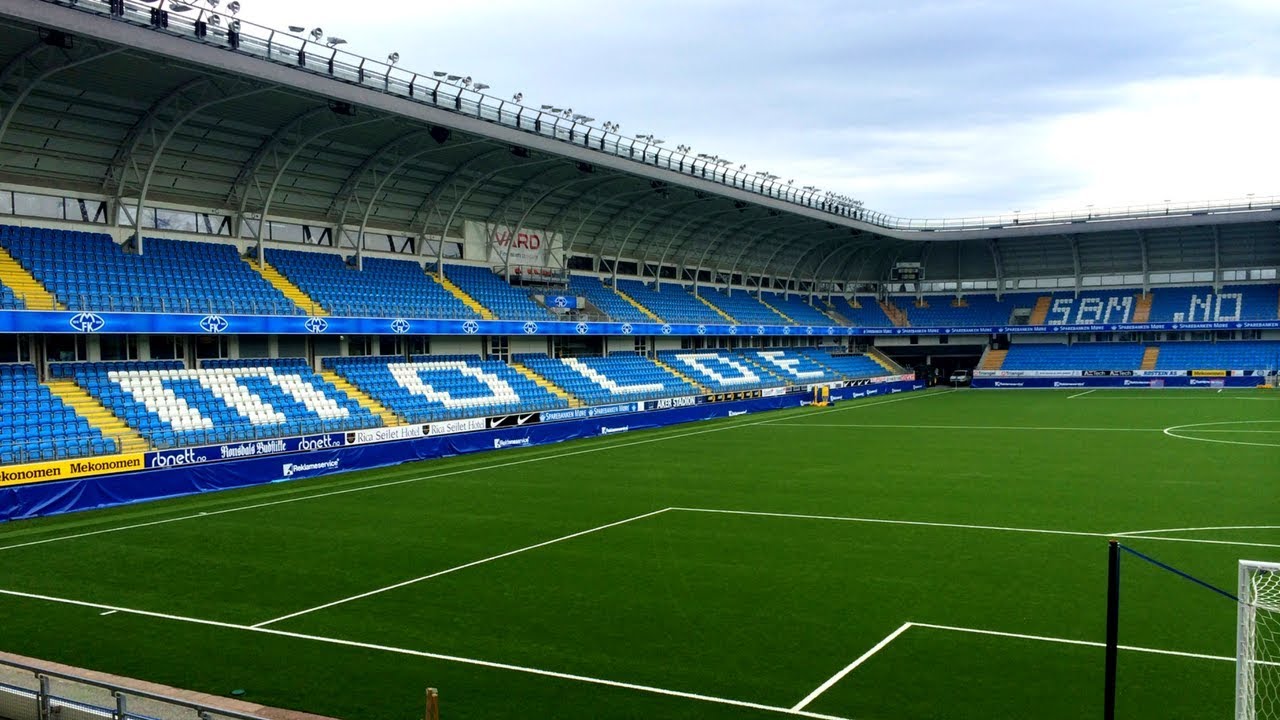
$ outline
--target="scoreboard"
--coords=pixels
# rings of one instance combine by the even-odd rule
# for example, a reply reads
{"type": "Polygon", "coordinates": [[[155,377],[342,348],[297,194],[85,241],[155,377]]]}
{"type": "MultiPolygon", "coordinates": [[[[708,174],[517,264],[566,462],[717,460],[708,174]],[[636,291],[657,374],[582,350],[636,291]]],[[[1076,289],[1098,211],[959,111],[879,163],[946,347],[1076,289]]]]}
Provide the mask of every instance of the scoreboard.
{"type": "Polygon", "coordinates": [[[917,262],[900,262],[895,264],[892,270],[892,279],[896,281],[905,282],[918,282],[923,279],[923,268],[921,263],[917,262]]]}

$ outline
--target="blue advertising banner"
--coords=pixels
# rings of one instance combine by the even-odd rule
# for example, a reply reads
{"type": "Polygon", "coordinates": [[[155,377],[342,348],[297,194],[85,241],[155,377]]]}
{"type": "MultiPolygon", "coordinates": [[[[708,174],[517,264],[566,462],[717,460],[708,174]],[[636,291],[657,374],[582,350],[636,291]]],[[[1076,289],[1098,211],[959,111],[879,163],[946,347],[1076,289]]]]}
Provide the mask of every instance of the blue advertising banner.
{"type": "Polygon", "coordinates": [[[153,469],[194,465],[260,456],[313,451],[341,447],[345,444],[345,433],[326,434],[231,443],[220,445],[153,451],[145,454],[145,467],[153,469]]]}
{"type": "Polygon", "coordinates": [[[1187,322],[1177,323],[1044,325],[1028,326],[906,327],[869,328],[834,326],[745,325],[542,321],[458,320],[395,318],[140,313],[0,310],[0,333],[73,334],[77,333],[154,334],[397,335],[510,335],[558,336],[569,335],[604,336],[642,335],[711,336],[869,336],[1043,334],[1079,332],[1228,330],[1280,330],[1280,321],[1187,322]]]}
{"type": "MultiPolygon", "coordinates": [[[[653,411],[549,423],[538,423],[385,442],[344,444],[343,435],[335,434],[297,438],[296,451],[283,455],[258,456],[256,450],[242,458],[218,462],[212,460],[222,447],[198,449],[190,457],[206,459],[188,463],[173,461],[175,450],[149,454],[147,458],[160,464],[157,468],[131,473],[0,488],[0,521],[42,516],[323,475],[335,472],[374,468],[469,453],[533,446],[583,438],[613,435],[677,424],[808,405],[812,396],[801,392],[737,401],[697,403],[653,411]]],[[[909,381],[831,390],[831,397],[837,400],[922,390],[924,382],[909,381]]]]}
{"type": "Polygon", "coordinates": [[[1263,378],[1234,376],[1228,377],[1164,377],[1105,376],[1101,377],[1033,377],[973,378],[970,387],[978,389],[1087,389],[1120,388],[1255,388],[1263,383],[1263,378]]]}

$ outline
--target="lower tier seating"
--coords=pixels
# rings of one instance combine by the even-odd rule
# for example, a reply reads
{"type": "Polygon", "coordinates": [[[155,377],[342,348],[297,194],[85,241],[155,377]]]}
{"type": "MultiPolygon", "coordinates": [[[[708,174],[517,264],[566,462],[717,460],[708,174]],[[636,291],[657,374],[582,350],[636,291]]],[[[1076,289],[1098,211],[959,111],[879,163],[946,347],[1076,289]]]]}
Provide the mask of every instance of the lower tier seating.
{"type": "Polygon", "coordinates": [[[824,366],[832,369],[847,379],[881,376],[889,373],[886,369],[869,356],[859,354],[843,355],[833,355],[824,350],[800,348],[795,351],[811,358],[824,366]]]}
{"type": "Polygon", "coordinates": [[[1161,343],[1155,369],[1168,370],[1222,369],[1227,370],[1280,370],[1280,341],[1227,341],[1214,343],[1203,342],[1161,343]]]}
{"type": "Polygon", "coordinates": [[[180,361],[64,363],[51,365],[52,375],[70,378],[158,448],[192,445],[228,443],[314,433],[367,428],[382,425],[380,420],[314,372],[300,358],[269,361],[207,361],[204,369],[186,369],[180,361]]]}
{"type": "Polygon", "coordinates": [[[410,422],[428,422],[500,414],[527,412],[568,407],[568,403],[501,361],[482,361],[475,358],[447,359],[417,357],[409,363],[398,357],[369,356],[359,357],[326,358],[324,364],[339,373],[355,386],[410,422]]]}
{"type": "Polygon", "coordinates": [[[778,380],[753,368],[751,363],[731,351],[661,351],[659,356],[664,362],[708,388],[718,392],[752,390],[781,384],[778,380]]]}
{"type": "Polygon", "coordinates": [[[28,364],[0,365],[0,431],[0,464],[32,462],[114,453],[117,449],[114,439],[106,438],[38,381],[35,366],[28,364]]]}
{"type": "Polygon", "coordinates": [[[694,394],[697,388],[642,356],[629,353],[618,353],[606,357],[552,358],[538,354],[516,356],[516,360],[588,404],[604,404],[694,394]]]}
{"type": "MultiPolygon", "coordinates": [[[[1055,343],[1015,343],[1011,346],[1002,366],[1003,370],[1134,370],[1140,369],[1147,346],[1137,343],[1079,343],[1071,345],[1055,343]]],[[[1274,370],[1280,367],[1280,341],[1223,341],[1219,342],[1169,342],[1151,346],[1159,349],[1154,369],[1171,370],[1220,369],[1225,370],[1274,370]]]]}

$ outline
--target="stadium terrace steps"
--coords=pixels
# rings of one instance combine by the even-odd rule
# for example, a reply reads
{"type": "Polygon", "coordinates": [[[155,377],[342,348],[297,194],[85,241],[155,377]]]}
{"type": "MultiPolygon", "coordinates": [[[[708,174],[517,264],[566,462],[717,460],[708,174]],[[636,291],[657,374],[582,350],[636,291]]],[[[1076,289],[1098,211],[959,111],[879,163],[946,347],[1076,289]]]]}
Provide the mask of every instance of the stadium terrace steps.
{"type": "Polygon", "coordinates": [[[910,322],[907,313],[887,299],[879,300],[880,308],[896,327],[910,327],[910,322]]]}
{"type": "Polygon", "coordinates": [[[633,306],[647,317],[658,323],[666,322],[660,317],[619,288],[610,288],[625,301],[633,306]]]}
{"type": "Polygon", "coordinates": [[[853,323],[836,309],[829,299],[823,301],[823,306],[816,308],[825,315],[841,325],[852,327],[853,323]]]}
{"type": "Polygon", "coordinates": [[[385,426],[393,426],[405,424],[405,420],[400,416],[352,384],[336,372],[326,369],[319,373],[321,377],[358,404],[382,420],[385,426]]]}
{"type": "Polygon", "coordinates": [[[325,308],[309,296],[296,285],[288,279],[269,263],[264,260],[260,264],[255,260],[245,259],[245,262],[267,282],[278,290],[289,300],[310,315],[319,315],[328,314],[325,308]]]}
{"type": "Polygon", "coordinates": [[[512,361],[508,363],[510,367],[553,394],[568,402],[571,408],[581,407],[585,404],[573,395],[520,362],[512,361]]]}
{"type": "Polygon", "coordinates": [[[497,317],[492,311],[482,305],[471,296],[446,277],[443,272],[435,272],[427,271],[427,275],[447,290],[465,305],[486,320],[492,320],[497,317]]]}
{"type": "Polygon", "coordinates": [[[984,354],[979,364],[979,369],[984,370],[1000,370],[1008,353],[1007,349],[989,349],[984,354]]]}
{"type": "Polygon", "coordinates": [[[699,294],[695,294],[694,297],[704,305],[712,310],[728,322],[732,324],[738,324],[738,321],[706,298],[699,294]]]}
{"type": "Polygon", "coordinates": [[[26,309],[53,309],[62,310],[66,307],[10,255],[7,249],[0,247],[0,282],[11,289],[18,298],[22,300],[26,309]]]}
{"type": "Polygon", "coordinates": [[[1156,369],[1160,350],[1160,346],[1152,345],[1145,348],[1141,364],[1140,369],[1145,370],[1152,370],[1156,369]]]}
{"type": "Polygon", "coordinates": [[[1030,317],[1029,324],[1034,325],[1045,325],[1048,314],[1052,304],[1052,296],[1040,296],[1037,300],[1030,317]]]}
{"type": "Polygon", "coordinates": [[[129,426],[73,380],[50,378],[45,384],[50,392],[88,421],[91,426],[99,430],[103,436],[117,438],[119,451],[123,453],[144,452],[151,449],[149,443],[135,430],[129,426]]]}
{"type": "Polygon", "coordinates": [[[671,365],[658,358],[654,357],[649,359],[661,368],[667,371],[696,388],[701,392],[710,392],[709,388],[671,365]]]}
{"type": "Polygon", "coordinates": [[[867,348],[865,354],[872,359],[889,373],[895,375],[905,374],[905,369],[899,365],[878,349],[873,346],[867,348]]]}
{"type": "Polygon", "coordinates": [[[1131,318],[1131,322],[1136,323],[1146,323],[1150,321],[1152,305],[1152,294],[1148,292],[1144,292],[1136,295],[1134,310],[1131,318]]]}

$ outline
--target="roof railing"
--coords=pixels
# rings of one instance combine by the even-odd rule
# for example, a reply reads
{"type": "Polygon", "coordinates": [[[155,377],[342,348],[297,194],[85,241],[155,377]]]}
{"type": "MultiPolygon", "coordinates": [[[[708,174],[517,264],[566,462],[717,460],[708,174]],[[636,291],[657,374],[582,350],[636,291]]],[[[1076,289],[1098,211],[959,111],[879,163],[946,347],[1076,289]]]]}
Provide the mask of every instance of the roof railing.
{"type": "Polygon", "coordinates": [[[379,61],[339,49],[345,41],[313,32],[311,39],[295,32],[272,29],[189,1],[148,4],[142,0],[43,0],[51,3],[149,28],[198,43],[215,46],[514,129],[788,203],[891,230],[929,232],[987,230],[1029,226],[1064,225],[1173,216],[1280,210],[1280,195],[1182,203],[1164,203],[1066,211],[1024,212],[957,218],[903,218],[867,209],[859,202],[809,186],[796,187],[769,173],[751,172],[717,156],[695,155],[663,147],[651,136],[630,137],[590,124],[591,118],[530,108],[511,99],[496,98],[441,73],[420,74],[397,67],[398,54],[379,61]],[[160,22],[156,12],[168,12],[160,22]],[[176,5],[185,10],[164,10],[176,5]]]}

